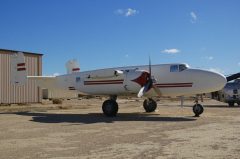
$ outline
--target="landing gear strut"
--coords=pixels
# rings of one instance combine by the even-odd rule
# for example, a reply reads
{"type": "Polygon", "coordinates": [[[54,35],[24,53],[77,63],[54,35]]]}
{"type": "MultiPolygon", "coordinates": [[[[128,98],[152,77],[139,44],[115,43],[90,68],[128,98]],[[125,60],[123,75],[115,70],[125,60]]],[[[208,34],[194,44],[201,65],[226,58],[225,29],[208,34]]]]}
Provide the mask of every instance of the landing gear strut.
{"type": "Polygon", "coordinates": [[[149,98],[150,99],[145,99],[143,103],[143,106],[146,112],[152,112],[156,110],[157,106],[157,104],[153,99],[149,98]]]}
{"type": "Polygon", "coordinates": [[[112,117],[116,116],[116,115],[118,111],[118,103],[116,102],[117,96],[110,96],[110,99],[107,100],[103,102],[102,109],[104,114],[109,117],[112,117]]]}

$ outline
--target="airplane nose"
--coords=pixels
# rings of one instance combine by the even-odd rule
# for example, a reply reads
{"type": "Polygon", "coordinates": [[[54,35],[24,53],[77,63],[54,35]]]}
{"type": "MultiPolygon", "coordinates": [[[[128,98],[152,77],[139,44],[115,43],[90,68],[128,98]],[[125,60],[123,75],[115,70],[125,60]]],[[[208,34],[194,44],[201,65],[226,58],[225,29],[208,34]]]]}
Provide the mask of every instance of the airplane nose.
{"type": "Polygon", "coordinates": [[[225,76],[219,73],[214,72],[205,70],[191,69],[193,70],[190,70],[193,76],[195,76],[191,78],[194,78],[194,90],[195,88],[196,92],[207,93],[218,91],[220,90],[226,85],[227,81],[225,76]]]}
{"type": "Polygon", "coordinates": [[[225,76],[219,73],[213,72],[211,72],[209,78],[209,80],[211,80],[209,84],[213,86],[211,87],[215,90],[214,91],[222,90],[221,89],[226,85],[227,81],[225,76]]]}

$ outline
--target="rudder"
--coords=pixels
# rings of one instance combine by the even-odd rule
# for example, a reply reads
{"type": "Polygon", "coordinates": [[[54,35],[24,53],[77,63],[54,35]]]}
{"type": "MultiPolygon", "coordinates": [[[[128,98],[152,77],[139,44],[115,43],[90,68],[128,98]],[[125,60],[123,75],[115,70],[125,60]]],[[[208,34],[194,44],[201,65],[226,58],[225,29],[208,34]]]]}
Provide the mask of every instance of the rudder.
{"type": "Polygon", "coordinates": [[[65,67],[66,65],[67,73],[69,74],[73,73],[78,72],[80,71],[79,62],[78,64],[77,60],[70,60],[66,63],[65,67]]]}

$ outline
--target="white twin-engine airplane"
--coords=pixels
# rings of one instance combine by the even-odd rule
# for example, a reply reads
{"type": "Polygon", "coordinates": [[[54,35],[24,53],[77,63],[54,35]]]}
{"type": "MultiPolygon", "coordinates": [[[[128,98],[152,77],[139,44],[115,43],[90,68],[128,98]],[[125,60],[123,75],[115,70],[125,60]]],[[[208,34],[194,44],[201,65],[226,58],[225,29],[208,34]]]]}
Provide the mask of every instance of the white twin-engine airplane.
{"type": "MultiPolygon", "coordinates": [[[[18,53],[11,57],[12,67],[11,82],[16,85],[22,85],[29,79],[36,80],[37,85],[42,88],[66,90],[71,91],[77,91],[82,94],[91,95],[110,95],[109,99],[103,102],[102,107],[103,113],[107,116],[116,116],[118,109],[117,96],[124,95],[143,97],[146,97],[143,103],[144,109],[148,112],[154,112],[158,104],[152,98],[159,96],[175,97],[180,96],[180,97],[212,92],[220,90],[226,85],[226,77],[218,73],[199,69],[192,69],[186,64],[182,64],[178,63],[174,64],[167,64],[151,65],[150,61],[148,65],[123,67],[103,69],[83,72],[79,72],[79,66],[77,62],[73,60],[68,62],[66,65],[67,69],[67,74],[54,77],[38,76],[27,76],[27,72],[23,53],[18,53]]],[[[203,113],[203,105],[196,103],[193,107],[194,116],[198,116],[203,113]]]]}

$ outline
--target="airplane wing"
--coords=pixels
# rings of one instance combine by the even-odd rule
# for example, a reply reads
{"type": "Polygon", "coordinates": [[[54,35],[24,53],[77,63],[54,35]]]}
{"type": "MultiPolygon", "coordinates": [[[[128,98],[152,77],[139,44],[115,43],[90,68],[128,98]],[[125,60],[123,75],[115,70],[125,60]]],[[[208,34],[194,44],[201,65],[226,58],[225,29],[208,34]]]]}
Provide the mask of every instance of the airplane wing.
{"type": "Polygon", "coordinates": [[[39,87],[44,88],[51,89],[55,89],[59,88],[60,89],[57,83],[57,78],[54,76],[27,76],[27,79],[32,80],[34,80],[39,87]]]}

